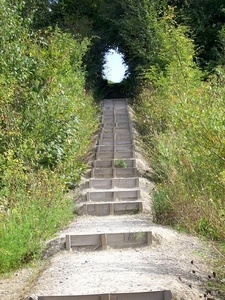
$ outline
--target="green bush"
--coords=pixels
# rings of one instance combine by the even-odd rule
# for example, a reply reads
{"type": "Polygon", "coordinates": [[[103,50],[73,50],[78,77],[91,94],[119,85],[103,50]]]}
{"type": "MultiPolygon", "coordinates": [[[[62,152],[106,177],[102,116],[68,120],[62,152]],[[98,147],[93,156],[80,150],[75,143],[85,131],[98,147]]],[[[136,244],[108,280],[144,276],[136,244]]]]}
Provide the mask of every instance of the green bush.
{"type": "MultiPolygon", "coordinates": [[[[214,287],[224,295],[224,271],[221,266],[224,266],[224,248],[219,246],[225,242],[225,173],[224,168],[225,146],[224,140],[225,90],[224,86],[225,78],[225,71],[224,66],[218,67],[209,75],[200,70],[194,62],[194,45],[189,38],[190,34],[187,28],[177,25],[173,20],[173,14],[167,13],[161,19],[155,28],[155,34],[160,36],[156,39],[161,41],[160,48],[151,48],[155,60],[148,69],[143,72],[142,77],[143,86],[140,95],[134,102],[134,107],[137,117],[137,127],[142,136],[144,149],[149,156],[149,160],[154,171],[153,178],[156,184],[152,197],[153,206],[152,208],[154,221],[163,224],[171,225],[180,230],[200,235],[217,242],[216,246],[221,254],[214,262],[217,273],[217,280],[214,287]]],[[[221,42],[224,35],[224,30],[221,30],[221,42]]],[[[220,59],[224,62],[224,57],[220,59]]]]}
{"type": "Polygon", "coordinates": [[[74,204],[66,196],[65,192],[70,187],[74,187],[86,167],[84,157],[89,150],[92,137],[98,126],[98,111],[92,96],[85,91],[85,70],[83,64],[83,58],[88,49],[89,41],[85,38],[77,38],[57,28],[48,28],[32,32],[32,20],[21,18],[21,11],[23,4],[17,6],[4,2],[0,2],[0,29],[1,37],[0,46],[1,50],[0,63],[0,157],[0,273],[15,269],[39,256],[45,240],[51,236],[71,218],[74,204]]]}
{"type": "Polygon", "coordinates": [[[196,66],[193,61],[194,50],[191,40],[186,37],[186,28],[174,25],[169,16],[165,16],[159,24],[163,30],[159,30],[162,43],[158,55],[162,59],[167,62],[162,69],[159,64],[153,65],[144,75],[152,83],[145,88],[134,106],[138,115],[138,126],[142,134],[146,149],[152,162],[156,178],[159,183],[154,194],[153,207],[155,219],[166,224],[177,224],[182,228],[186,227],[190,232],[197,232],[213,239],[224,240],[225,236],[224,217],[224,194],[225,190],[224,179],[224,114],[224,76],[225,72],[223,68],[218,68],[213,76],[209,76],[207,81],[201,80],[206,76],[196,66]]]}
{"type": "Polygon", "coordinates": [[[39,257],[43,248],[45,240],[51,237],[54,233],[68,222],[73,217],[73,205],[71,199],[67,198],[64,193],[64,183],[59,179],[58,175],[50,171],[40,170],[34,174],[30,173],[25,174],[17,161],[5,175],[8,184],[0,191],[1,202],[0,221],[0,274],[13,269],[18,268],[34,259],[39,257]]]}

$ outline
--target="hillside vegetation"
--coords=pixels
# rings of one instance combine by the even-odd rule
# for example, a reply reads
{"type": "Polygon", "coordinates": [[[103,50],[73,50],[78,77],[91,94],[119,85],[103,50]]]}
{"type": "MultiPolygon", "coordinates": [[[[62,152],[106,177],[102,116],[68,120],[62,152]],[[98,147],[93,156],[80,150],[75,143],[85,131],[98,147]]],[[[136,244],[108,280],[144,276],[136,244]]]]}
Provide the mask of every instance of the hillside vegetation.
{"type": "Polygon", "coordinates": [[[92,137],[98,126],[97,108],[91,96],[85,90],[85,71],[82,65],[82,60],[88,48],[89,40],[86,38],[78,39],[56,27],[36,30],[32,30],[32,20],[21,16],[23,7],[10,5],[1,0],[0,7],[0,33],[1,37],[0,46],[1,51],[0,60],[0,124],[1,128],[0,135],[0,273],[16,268],[38,256],[43,246],[43,242],[61,227],[67,223],[72,216],[73,206],[70,199],[65,196],[65,191],[71,186],[75,185],[85,167],[82,158],[89,147],[92,137]]]}
{"type": "Polygon", "coordinates": [[[218,269],[218,284],[224,277],[225,227],[225,118],[225,5],[223,0],[192,0],[182,1],[114,0],[83,0],[35,1],[18,1],[1,2],[1,89],[1,138],[0,142],[1,182],[1,236],[8,237],[1,240],[0,266],[2,271],[17,267],[35,256],[41,248],[41,242],[51,234],[54,226],[56,230],[67,217],[55,218],[62,212],[70,218],[71,204],[63,195],[66,186],[74,185],[85,167],[82,161],[82,156],[88,148],[89,142],[98,124],[96,106],[91,95],[102,98],[107,95],[107,86],[102,77],[102,68],[104,61],[104,53],[111,48],[121,51],[128,66],[129,77],[120,84],[120,90],[130,98],[137,115],[137,127],[143,139],[143,146],[154,169],[154,180],[157,184],[153,197],[153,212],[155,222],[172,225],[181,230],[201,235],[219,243],[221,256],[218,269]],[[23,234],[25,242],[21,242],[21,255],[14,257],[13,243],[16,238],[21,241],[23,234]],[[46,229],[49,222],[51,233],[46,229]]]}

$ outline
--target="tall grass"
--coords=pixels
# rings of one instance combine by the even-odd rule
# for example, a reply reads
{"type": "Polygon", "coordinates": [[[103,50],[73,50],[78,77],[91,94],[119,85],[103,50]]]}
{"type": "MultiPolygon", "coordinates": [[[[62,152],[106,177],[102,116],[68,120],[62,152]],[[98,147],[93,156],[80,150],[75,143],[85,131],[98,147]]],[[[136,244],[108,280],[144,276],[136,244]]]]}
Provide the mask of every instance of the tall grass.
{"type": "Polygon", "coordinates": [[[146,75],[151,82],[151,86],[144,89],[135,105],[138,116],[138,125],[141,132],[155,171],[155,176],[159,182],[154,195],[153,207],[155,214],[155,219],[165,223],[178,224],[193,232],[198,232],[211,238],[225,240],[224,203],[225,182],[224,177],[224,156],[225,152],[224,141],[224,122],[225,108],[224,97],[225,93],[224,84],[225,72],[222,68],[217,70],[215,74],[209,77],[207,81],[202,80],[204,75],[193,62],[194,49],[191,41],[185,37],[185,28],[172,26],[167,20],[164,24],[166,30],[162,32],[163,40],[160,57],[166,59],[168,55],[171,59],[167,64],[163,72],[153,66],[146,75]]]}
{"type": "Polygon", "coordinates": [[[41,170],[34,174],[25,174],[16,167],[12,169],[13,177],[9,175],[8,190],[8,196],[1,199],[5,207],[1,207],[0,220],[0,273],[8,272],[10,270],[18,268],[34,259],[39,257],[44,246],[44,242],[54,234],[58,230],[64,226],[73,216],[74,205],[71,199],[65,196],[64,189],[64,184],[54,172],[48,172],[45,170],[41,170]]]}

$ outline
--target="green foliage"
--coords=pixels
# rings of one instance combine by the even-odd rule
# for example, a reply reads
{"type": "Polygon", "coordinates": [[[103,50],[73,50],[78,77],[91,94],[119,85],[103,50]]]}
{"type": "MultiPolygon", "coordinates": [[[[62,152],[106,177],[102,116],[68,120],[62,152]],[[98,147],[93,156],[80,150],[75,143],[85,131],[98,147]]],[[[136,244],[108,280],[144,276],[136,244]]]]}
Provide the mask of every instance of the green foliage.
{"type": "MultiPolygon", "coordinates": [[[[111,1],[107,0],[83,1],[62,0],[52,3],[50,17],[53,28],[58,24],[61,29],[68,31],[81,40],[83,36],[91,37],[91,45],[88,52],[84,50],[85,62],[88,66],[86,86],[89,90],[102,91],[102,76],[103,55],[110,48],[118,49],[122,53],[129,68],[130,75],[124,86],[133,94],[143,91],[134,105],[139,117],[138,126],[143,136],[144,143],[153,164],[158,185],[154,194],[154,216],[157,222],[172,224],[217,240],[224,240],[224,154],[224,22],[224,0],[191,1],[153,1],[141,0],[111,1]],[[214,73],[211,77],[199,70],[195,62],[214,73]],[[166,7],[167,3],[176,7],[175,11],[166,7]]],[[[70,67],[66,58],[64,71],[54,58],[64,59],[63,54],[56,54],[58,42],[67,54],[68,52],[60,42],[62,31],[42,35],[37,43],[39,54],[33,50],[34,62],[30,68],[38,71],[38,81],[36,85],[36,71],[34,71],[34,88],[30,94],[30,88],[23,88],[12,80],[12,85],[16,85],[17,89],[9,87],[5,93],[10,100],[12,91],[16,90],[17,100],[28,118],[27,102],[23,107],[24,94],[34,106],[40,101],[39,111],[44,106],[50,117],[47,121],[41,113],[37,116],[50,128],[49,133],[33,118],[29,124],[32,135],[27,132],[26,138],[18,148],[21,154],[25,148],[34,166],[49,168],[55,171],[64,166],[66,170],[75,169],[64,165],[70,156],[67,135],[73,134],[77,137],[83,128],[79,111],[74,111],[72,123],[66,111],[64,124],[58,113],[51,111],[56,104],[52,99],[58,99],[68,94],[69,87],[64,90],[64,83],[70,82],[68,78],[63,79],[70,67]],[[63,95],[59,96],[61,90],[65,91],[63,95]],[[63,88],[57,86],[63,82],[63,88]],[[52,46],[52,53],[48,52],[52,46]],[[46,139],[42,138],[46,132],[46,139]],[[31,127],[31,123],[36,125],[31,127]]],[[[9,108],[11,121],[7,124],[4,114],[3,119],[11,135],[7,135],[2,146],[21,140],[21,123],[20,118],[21,110],[13,110],[9,108]]],[[[80,139],[72,139],[73,148],[80,149],[80,139]]],[[[84,80],[79,66],[76,72],[78,79],[84,80]]],[[[63,35],[65,45],[68,40],[69,35],[63,35]]],[[[70,97],[65,99],[71,109],[70,97]]],[[[78,96],[79,102],[83,96],[78,96]]],[[[78,166],[83,167],[78,160],[78,166]]],[[[63,110],[60,103],[59,110],[63,110]]],[[[20,37],[26,36],[20,33],[20,37]]]]}
{"type": "MultiPolygon", "coordinates": [[[[177,228],[224,243],[225,237],[225,203],[224,199],[225,189],[224,163],[225,151],[224,135],[225,95],[224,83],[225,77],[225,71],[223,66],[216,68],[213,75],[209,76],[207,80],[202,80],[207,75],[200,71],[194,61],[195,52],[193,42],[187,37],[189,34],[187,28],[176,24],[173,20],[173,14],[170,9],[157,24],[156,34],[161,45],[155,55],[155,61],[143,74],[144,80],[141,93],[134,103],[134,107],[138,117],[137,122],[138,130],[142,134],[144,147],[154,170],[154,176],[156,187],[153,196],[153,215],[155,222],[171,225],[177,228]]],[[[213,287],[224,295],[224,272],[221,268],[224,264],[224,257],[221,253],[218,262],[214,261],[217,274],[217,279],[213,287]]],[[[222,28],[220,35],[222,40],[224,33],[222,28]]]]}
{"type": "MultiPolygon", "coordinates": [[[[3,44],[3,48],[7,49],[1,57],[3,89],[1,90],[2,96],[2,124],[1,153],[10,148],[16,148],[15,155],[24,157],[24,163],[28,160],[35,166],[42,165],[53,169],[72,156],[70,148],[76,152],[77,157],[81,155],[89,143],[89,136],[97,126],[94,116],[96,112],[90,96],[85,93],[84,86],[84,72],[82,66],[82,58],[87,50],[88,43],[87,38],[80,42],[76,41],[70,34],[62,33],[58,28],[54,31],[48,30],[35,34],[29,33],[27,28],[19,23],[21,19],[15,13],[15,35],[11,48],[7,47],[7,43],[3,44]],[[11,80],[5,81],[6,76],[11,80]],[[7,60],[8,55],[12,60],[7,60]]],[[[3,41],[7,40],[9,34],[12,30],[2,33],[3,41]]]]}
{"type": "Polygon", "coordinates": [[[199,0],[190,0],[186,1],[179,1],[172,4],[176,6],[177,19],[180,23],[184,24],[190,27],[191,31],[191,35],[194,40],[196,50],[196,54],[195,56],[198,63],[201,67],[211,70],[222,63],[224,65],[224,51],[221,47],[222,42],[219,37],[220,30],[225,23],[225,4],[223,0],[207,0],[203,1],[199,0]]]}
{"type": "Polygon", "coordinates": [[[42,242],[60,226],[60,216],[64,219],[63,211],[71,211],[71,203],[64,198],[63,191],[75,185],[86,166],[82,157],[87,153],[92,135],[97,128],[97,108],[90,93],[101,95],[106,92],[102,78],[103,55],[111,47],[123,53],[131,75],[121,86],[121,92],[128,91],[130,95],[141,91],[139,99],[134,104],[138,117],[138,127],[143,136],[143,140],[152,162],[158,184],[153,199],[155,221],[181,227],[218,240],[224,240],[224,185],[225,181],[224,160],[224,77],[224,4],[222,0],[208,1],[169,1],[171,5],[177,4],[175,17],[173,9],[165,7],[168,1],[128,0],[124,1],[95,0],[79,1],[64,0],[54,1],[0,1],[0,8],[0,86],[0,234],[6,242],[1,239],[0,246],[2,272],[19,266],[39,254],[42,242]],[[200,66],[214,68],[211,77],[200,71],[195,62],[200,58],[200,66]],[[15,238],[20,249],[16,252],[13,243],[15,238]]]}
{"type": "Polygon", "coordinates": [[[73,216],[71,199],[65,197],[64,192],[64,184],[57,174],[46,170],[41,170],[35,173],[25,173],[18,161],[18,160],[11,161],[11,168],[6,171],[4,179],[6,183],[4,188],[0,193],[1,200],[0,221],[0,274],[22,266],[28,263],[35,258],[39,258],[46,239],[50,238],[54,233],[65,225],[73,216]]]}
{"type": "MultiPolygon", "coordinates": [[[[78,1],[64,0],[61,0],[47,4],[51,7],[49,15],[42,23],[45,25],[48,19],[54,27],[57,23],[62,28],[68,30],[74,34],[91,37],[92,43],[89,51],[86,56],[86,62],[88,66],[88,87],[93,89],[96,84],[101,86],[101,77],[104,53],[111,48],[117,49],[124,54],[125,61],[129,67],[129,85],[127,91],[132,90],[133,93],[139,91],[143,70],[148,70],[151,65],[159,64],[160,67],[165,67],[165,60],[159,58],[158,53],[160,50],[162,39],[158,22],[162,17],[167,15],[167,6],[168,4],[175,8],[175,18],[179,24],[183,24],[191,28],[188,34],[195,42],[195,58],[202,67],[206,67],[211,70],[220,64],[224,64],[223,40],[219,35],[225,23],[223,0],[191,1],[170,1],[166,0],[154,1],[141,0],[141,1],[128,0],[124,1],[94,0],[78,1]]],[[[41,17],[39,12],[41,6],[46,15],[46,1],[42,0],[40,5],[34,4],[33,0],[30,0],[27,5],[36,8],[35,20],[41,17]]],[[[98,94],[100,89],[96,89],[98,94]]]]}
{"type": "Polygon", "coordinates": [[[126,162],[125,161],[120,159],[121,160],[116,160],[115,163],[116,168],[117,167],[121,167],[126,168],[127,166],[126,162]]]}
{"type": "Polygon", "coordinates": [[[57,28],[47,28],[33,32],[33,24],[31,19],[23,17],[29,10],[25,11],[24,3],[12,4],[0,2],[0,13],[1,52],[0,61],[0,165],[0,273],[4,272],[21,266],[39,255],[44,244],[44,240],[48,238],[69,220],[72,214],[72,201],[66,198],[65,191],[70,187],[74,187],[86,167],[83,158],[89,149],[92,136],[98,126],[97,109],[92,97],[85,89],[85,70],[83,64],[83,58],[88,49],[89,39],[83,38],[75,39],[72,35],[57,28]]]}
{"type": "Polygon", "coordinates": [[[151,80],[151,86],[143,90],[140,101],[135,105],[139,116],[139,120],[144,140],[153,164],[154,169],[159,182],[153,201],[155,214],[155,219],[163,223],[178,224],[182,227],[186,227],[192,232],[197,232],[215,239],[224,239],[224,187],[223,177],[224,167],[224,123],[223,119],[224,113],[224,70],[219,69],[216,75],[206,82],[201,80],[204,74],[199,71],[193,61],[194,49],[190,40],[185,35],[187,29],[180,26],[174,26],[170,15],[166,15],[158,25],[162,30],[157,31],[161,37],[161,48],[158,53],[159,61],[165,63],[153,65],[144,75],[151,80]],[[148,93],[151,87],[151,94],[148,93]]]}
{"type": "Polygon", "coordinates": [[[130,89],[135,94],[139,90],[142,80],[142,73],[154,63],[156,54],[160,46],[159,34],[157,36],[157,25],[162,8],[164,7],[165,1],[144,1],[146,0],[138,1],[130,0],[128,1],[119,1],[122,8],[122,12],[120,18],[114,21],[118,29],[118,34],[122,52],[126,62],[129,67],[129,71],[130,75],[128,79],[129,81],[128,90],[130,89]]]}

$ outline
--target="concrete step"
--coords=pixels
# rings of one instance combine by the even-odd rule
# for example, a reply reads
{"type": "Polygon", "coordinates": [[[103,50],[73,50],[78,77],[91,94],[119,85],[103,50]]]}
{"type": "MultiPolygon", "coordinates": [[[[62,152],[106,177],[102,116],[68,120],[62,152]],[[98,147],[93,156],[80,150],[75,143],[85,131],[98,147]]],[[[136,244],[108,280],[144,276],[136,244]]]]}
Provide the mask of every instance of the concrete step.
{"type": "Polygon", "coordinates": [[[97,152],[107,152],[112,151],[117,152],[128,151],[132,151],[134,149],[134,145],[131,143],[127,144],[124,144],[120,145],[122,144],[110,145],[98,145],[96,149],[97,152]]]}
{"type": "Polygon", "coordinates": [[[129,127],[125,128],[120,128],[116,127],[118,128],[113,127],[107,128],[102,128],[102,133],[124,133],[129,132],[131,135],[132,130],[130,125],[129,127]]]}
{"type": "Polygon", "coordinates": [[[112,151],[96,152],[95,156],[96,160],[102,160],[107,159],[105,160],[112,159],[128,159],[135,158],[135,153],[132,149],[131,151],[112,151]]]}
{"type": "Polygon", "coordinates": [[[109,116],[121,114],[128,114],[128,110],[126,106],[126,105],[122,107],[113,107],[103,108],[102,113],[103,116],[109,116]]]}
{"type": "Polygon", "coordinates": [[[115,122],[113,118],[104,119],[104,122],[102,122],[102,126],[103,128],[108,127],[122,128],[125,127],[130,126],[130,121],[128,115],[125,119],[118,121],[120,122],[115,122]]]}
{"type": "Polygon", "coordinates": [[[93,168],[91,171],[91,177],[94,178],[125,178],[136,177],[137,175],[137,170],[136,168],[128,167],[126,168],[93,168]]]}
{"type": "Polygon", "coordinates": [[[118,131],[118,130],[114,132],[104,132],[99,135],[99,139],[104,140],[125,140],[129,139],[133,140],[132,135],[130,130],[124,130],[118,131]]]}
{"type": "Polygon", "coordinates": [[[114,190],[92,191],[88,191],[86,195],[86,201],[101,202],[121,201],[135,201],[140,199],[140,189],[128,189],[126,190],[114,190]]]}
{"type": "Polygon", "coordinates": [[[121,145],[130,145],[134,144],[132,143],[132,139],[133,138],[129,137],[126,139],[105,139],[100,138],[98,141],[98,145],[101,146],[112,146],[116,145],[114,146],[121,145]]]}
{"type": "Polygon", "coordinates": [[[110,112],[116,112],[121,111],[126,112],[128,111],[127,106],[127,102],[124,102],[119,104],[114,102],[115,103],[106,103],[106,101],[103,105],[102,109],[103,113],[104,114],[110,112]]]}
{"type": "Polygon", "coordinates": [[[90,179],[89,182],[89,188],[99,189],[103,189],[122,188],[132,188],[139,187],[139,178],[137,177],[135,178],[119,178],[101,179],[90,179]]]}
{"type": "Polygon", "coordinates": [[[95,250],[99,249],[106,250],[108,247],[116,249],[136,247],[145,245],[146,246],[150,246],[152,243],[152,231],[132,231],[134,232],[102,233],[90,234],[70,235],[66,235],[66,248],[69,252],[71,249],[82,250],[95,250]]]}
{"type": "Polygon", "coordinates": [[[107,111],[105,115],[103,112],[102,116],[102,120],[104,123],[104,121],[109,119],[113,119],[113,120],[117,118],[117,119],[124,120],[125,118],[129,120],[130,120],[128,111],[124,109],[122,112],[121,109],[118,113],[118,111],[109,111],[109,112],[107,111]]]}
{"type": "Polygon", "coordinates": [[[102,203],[104,202],[98,203],[85,203],[79,207],[77,208],[76,213],[79,215],[103,216],[114,215],[135,214],[143,211],[143,202],[141,201],[133,201],[129,202],[127,201],[123,201],[121,202],[108,202],[102,203]]]}
{"type": "Polygon", "coordinates": [[[103,108],[107,106],[108,105],[112,106],[111,107],[115,105],[119,106],[120,104],[120,106],[124,105],[122,106],[127,107],[127,99],[122,98],[120,99],[104,99],[103,106],[103,108]]]}
{"type": "Polygon", "coordinates": [[[122,119],[122,116],[127,116],[129,115],[128,112],[127,108],[121,108],[117,109],[103,109],[102,118],[103,121],[106,118],[114,118],[121,117],[122,119]]]}
{"type": "Polygon", "coordinates": [[[83,295],[79,295],[71,296],[73,295],[67,296],[40,296],[39,295],[38,300],[172,300],[172,295],[171,291],[167,290],[163,290],[165,291],[155,291],[145,292],[125,293],[119,293],[103,294],[83,295]]]}
{"type": "MultiPolygon", "coordinates": [[[[109,160],[97,160],[93,161],[93,167],[96,168],[115,168],[117,163],[117,160],[111,159],[109,160]]],[[[126,164],[127,168],[136,168],[136,160],[134,159],[125,159],[122,161],[126,164]]]]}
{"type": "Polygon", "coordinates": [[[118,123],[106,123],[102,124],[103,130],[104,130],[107,131],[105,130],[116,129],[129,129],[129,131],[131,126],[129,122],[120,122],[118,123]]]}
{"type": "Polygon", "coordinates": [[[116,102],[112,103],[113,102],[109,103],[105,102],[103,105],[102,112],[103,110],[103,114],[105,114],[105,113],[113,111],[114,112],[118,112],[116,113],[123,111],[121,112],[126,112],[127,110],[127,102],[120,103],[116,102]]]}
{"type": "Polygon", "coordinates": [[[102,123],[106,123],[110,121],[117,122],[123,121],[126,120],[129,122],[130,122],[130,120],[128,112],[123,111],[125,112],[114,113],[112,110],[112,112],[104,114],[102,117],[102,123]]]}

